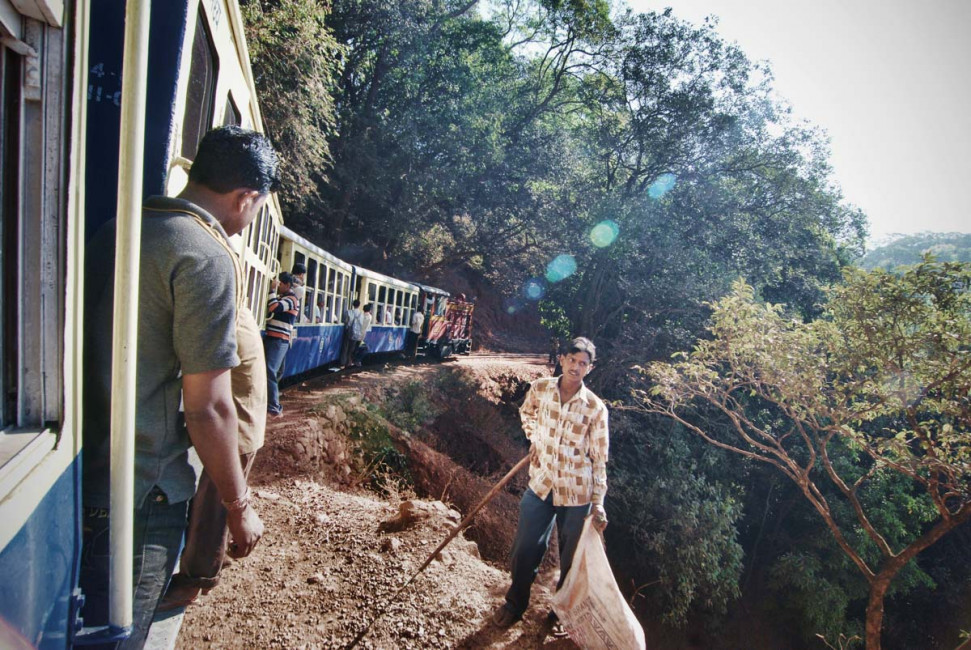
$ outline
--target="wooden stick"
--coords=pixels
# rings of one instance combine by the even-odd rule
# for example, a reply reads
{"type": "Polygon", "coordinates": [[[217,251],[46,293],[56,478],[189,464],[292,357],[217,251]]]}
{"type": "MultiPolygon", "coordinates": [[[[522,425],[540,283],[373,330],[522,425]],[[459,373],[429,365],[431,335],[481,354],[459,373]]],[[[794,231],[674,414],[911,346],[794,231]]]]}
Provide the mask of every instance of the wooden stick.
{"type": "Polygon", "coordinates": [[[347,647],[348,650],[355,648],[378,620],[382,617],[392,603],[396,601],[398,597],[432,561],[471,521],[477,512],[496,496],[495,495],[524,467],[528,464],[529,456],[527,455],[518,462],[486,495],[431,553],[424,562],[404,585],[400,587],[386,603],[371,622],[357,636],[347,647]]]}

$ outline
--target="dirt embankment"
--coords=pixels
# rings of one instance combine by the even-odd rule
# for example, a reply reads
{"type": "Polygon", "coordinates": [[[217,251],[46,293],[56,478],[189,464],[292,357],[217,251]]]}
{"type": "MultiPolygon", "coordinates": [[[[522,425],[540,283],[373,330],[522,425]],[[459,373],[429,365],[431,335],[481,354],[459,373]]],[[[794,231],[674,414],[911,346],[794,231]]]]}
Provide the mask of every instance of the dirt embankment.
{"type": "Polygon", "coordinates": [[[450,544],[392,603],[391,598],[461,518],[526,451],[515,420],[514,404],[521,398],[527,381],[550,371],[537,356],[512,355],[504,357],[471,356],[446,365],[381,365],[338,377],[328,377],[293,386],[285,394],[285,417],[272,421],[251,478],[258,510],[266,525],[266,536],[252,556],[225,567],[222,584],[188,609],[177,648],[345,648],[383,611],[359,645],[363,648],[573,648],[571,641],[551,638],[545,617],[556,568],[546,565],[534,589],[534,603],[523,623],[503,631],[492,626],[489,619],[509,584],[504,562],[515,530],[519,495],[525,487],[525,473],[476,517],[473,527],[450,544]],[[405,523],[399,522],[401,504],[414,515],[405,523]]]}

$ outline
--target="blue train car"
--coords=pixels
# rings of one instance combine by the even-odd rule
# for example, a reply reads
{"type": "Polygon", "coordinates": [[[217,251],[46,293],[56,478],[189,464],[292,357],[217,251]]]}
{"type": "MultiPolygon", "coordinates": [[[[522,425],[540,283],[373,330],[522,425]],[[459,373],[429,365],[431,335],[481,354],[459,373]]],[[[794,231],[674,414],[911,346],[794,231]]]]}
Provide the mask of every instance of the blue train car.
{"type": "Polygon", "coordinates": [[[280,269],[289,270],[299,263],[307,268],[306,280],[302,292],[300,311],[291,348],[287,355],[283,377],[288,378],[339,362],[344,335],[344,317],[349,307],[348,300],[356,275],[355,268],[285,227],[281,227],[279,251],[280,269]]]}
{"type": "MultiPolygon", "coordinates": [[[[0,382],[0,648],[70,648],[107,631],[83,629],[78,614],[82,594],[77,589],[80,546],[84,328],[101,326],[97,315],[83,314],[85,240],[104,222],[117,215],[120,232],[139,220],[144,195],[178,193],[184,185],[197,144],[207,129],[229,122],[260,130],[262,124],[245,47],[243,26],[236,0],[169,0],[151,3],[134,0],[0,0],[0,171],[2,271],[0,382]]],[[[247,279],[250,306],[263,304],[269,278],[277,269],[276,251],[282,219],[275,197],[252,226],[235,240],[247,279]]],[[[123,635],[130,618],[130,588],[118,579],[118,603],[112,605],[110,634],[123,635]]],[[[137,280],[116,292],[115,321],[129,319],[137,307],[137,280]]],[[[138,279],[137,265],[122,260],[138,243],[119,244],[118,276],[138,279]]],[[[112,517],[112,545],[119,551],[132,541],[116,534],[112,517]]],[[[121,396],[119,410],[134,413],[134,405],[121,396]]],[[[131,576],[131,565],[121,565],[115,577],[131,576]]],[[[132,362],[119,353],[116,371],[132,362]]],[[[124,332],[117,345],[134,349],[124,332]]],[[[134,470],[129,466],[117,474],[121,481],[134,470]]]]}
{"type": "Polygon", "coordinates": [[[83,66],[78,60],[85,38],[84,7],[43,0],[24,2],[0,1],[0,179],[2,298],[0,302],[0,581],[0,648],[64,648],[70,644],[77,612],[76,588],[80,545],[79,475],[80,471],[80,337],[83,323],[79,307],[83,232],[77,180],[81,169],[79,157],[83,140],[83,66]]]}
{"type": "Polygon", "coordinates": [[[417,285],[390,277],[367,269],[356,267],[357,274],[354,295],[360,302],[362,306],[368,304],[372,306],[372,326],[364,338],[370,353],[387,353],[404,351],[406,335],[412,314],[418,307],[418,297],[419,289],[417,285]]]}

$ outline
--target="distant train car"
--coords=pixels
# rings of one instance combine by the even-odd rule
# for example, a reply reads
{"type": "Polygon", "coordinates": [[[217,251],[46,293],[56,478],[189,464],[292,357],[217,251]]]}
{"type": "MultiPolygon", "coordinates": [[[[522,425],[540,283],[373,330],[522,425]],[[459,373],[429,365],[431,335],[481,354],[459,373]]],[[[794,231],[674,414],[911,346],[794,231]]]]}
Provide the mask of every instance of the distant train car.
{"type": "Polygon", "coordinates": [[[291,270],[295,263],[303,263],[307,268],[306,283],[298,321],[290,350],[287,354],[283,378],[292,377],[339,361],[342,340],[344,333],[343,321],[348,307],[348,300],[355,277],[355,268],[305,239],[286,227],[282,227],[278,256],[280,269],[291,270]]]}
{"type": "MultiPolygon", "coordinates": [[[[140,219],[139,207],[145,194],[175,194],[184,186],[198,142],[209,128],[230,123],[261,130],[262,123],[250,69],[239,8],[235,0],[168,0],[149,4],[122,0],[0,0],[0,177],[2,202],[2,261],[0,418],[0,647],[69,648],[96,638],[123,637],[131,620],[131,523],[116,537],[115,521],[124,522],[126,507],[112,513],[111,553],[113,558],[110,627],[98,631],[81,627],[78,576],[81,539],[81,490],[83,334],[86,327],[103,327],[101,315],[83,313],[85,241],[104,223],[117,215],[120,232],[140,219]],[[138,117],[138,105],[145,106],[144,125],[138,117]],[[131,74],[122,88],[123,69],[131,74]]],[[[252,308],[264,304],[269,277],[276,272],[280,209],[274,197],[254,224],[235,239],[247,279],[246,291],[252,308]]],[[[120,241],[115,265],[128,290],[116,293],[115,313],[133,317],[137,308],[137,243],[120,241]]],[[[121,460],[112,464],[112,494],[124,492],[134,469],[121,460]]],[[[123,333],[116,342],[116,363],[132,367],[135,343],[123,333]]],[[[116,402],[134,414],[129,395],[119,394],[116,402]]]]}
{"type": "Polygon", "coordinates": [[[360,300],[362,307],[367,304],[372,304],[372,326],[365,338],[369,353],[382,353],[403,351],[408,327],[413,311],[417,308],[419,289],[417,285],[400,280],[366,269],[356,267],[356,281],[352,288],[353,299],[360,300]]]}
{"type": "Polygon", "coordinates": [[[446,291],[425,285],[418,285],[420,292],[419,298],[425,317],[422,334],[419,340],[419,350],[428,356],[444,359],[454,354],[468,354],[472,347],[472,318],[474,303],[461,296],[454,299],[446,291]]]}

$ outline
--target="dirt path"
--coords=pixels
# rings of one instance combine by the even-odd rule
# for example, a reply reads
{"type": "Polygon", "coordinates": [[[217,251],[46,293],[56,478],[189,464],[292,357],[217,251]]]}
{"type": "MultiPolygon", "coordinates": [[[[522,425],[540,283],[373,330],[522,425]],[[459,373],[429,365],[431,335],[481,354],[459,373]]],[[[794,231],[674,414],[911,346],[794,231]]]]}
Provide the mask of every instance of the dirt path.
{"type": "MultiPolygon", "coordinates": [[[[221,585],[188,609],[176,648],[345,648],[456,524],[461,514],[441,504],[424,507],[425,516],[409,527],[393,532],[381,524],[396,517],[402,497],[380,498],[372,492],[347,487],[354,481],[342,472],[307,471],[307,464],[294,461],[292,446],[325,396],[340,393],[375,398],[390,385],[424,378],[443,369],[439,364],[378,365],[346,375],[325,377],[289,387],[284,394],[285,416],[268,426],[267,443],[252,477],[257,508],[268,531],[253,556],[226,566],[221,585]]],[[[522,624],[500,631],[488,621],[509,583],[506,570],[481,560],[478,545],[460,536],[445,549],[373,626],[359,648],[576,648],[569,640],[550,638],[545,620],[555,569],[545,569],[534,589],[534,603],[522,624]]],[[[531,378],[549,372],[542,358],[525,355],[476,355],[452,361],[444,366],[467,369],[481,378],[512,373],[531,378]]],[[[498,450],[499,458],[521,452],[498,450]]],[[[508,503],[499,517],[510,518],[508,503]]],[[[489,535],[488,529],[479,528],[477,536],[489,535]]],[[[504,548],[506,536],[495,543],[504,548]]]]}

